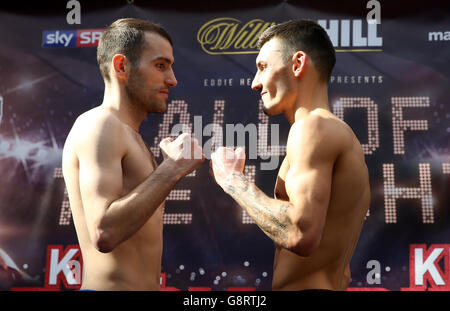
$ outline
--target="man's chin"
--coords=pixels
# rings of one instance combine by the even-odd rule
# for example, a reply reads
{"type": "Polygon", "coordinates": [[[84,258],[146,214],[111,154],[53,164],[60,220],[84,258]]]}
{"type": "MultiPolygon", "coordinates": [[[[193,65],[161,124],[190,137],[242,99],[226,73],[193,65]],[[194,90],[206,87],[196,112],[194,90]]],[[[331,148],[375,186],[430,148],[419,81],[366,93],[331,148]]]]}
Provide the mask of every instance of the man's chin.
{"type": "Polygon", "coordinates": [[[164,104],[159,105],[153,109],[154,110],[150,112],[157,113],[162,113],[166,112],[167,108],[167,104],[166,103],[162,103],[164,104]]]}
{"type": "Polygon", "coordinates": [[[166,112],[167,108],[167,103],[165,102],[163,102],[161,106],[161,112],[166,112]]]}
{"type": "Polygon", "coordinates": [[[272,116],[280,114],[282,112],[278,112],[275,106],[268,107],[264,106],[263,107],[263,112],[268,116],[272,116]]]}

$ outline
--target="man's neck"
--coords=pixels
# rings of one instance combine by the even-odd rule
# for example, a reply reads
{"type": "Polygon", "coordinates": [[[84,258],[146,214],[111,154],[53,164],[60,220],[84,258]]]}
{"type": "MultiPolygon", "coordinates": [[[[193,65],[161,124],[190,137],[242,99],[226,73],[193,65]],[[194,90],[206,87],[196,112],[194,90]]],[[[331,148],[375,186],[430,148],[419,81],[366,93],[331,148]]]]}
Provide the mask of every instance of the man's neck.
{"type": "Polygon", "coordinates": [[[139,107],[130,101],[125,91],[117,86],[107,85],[109,86],[105,86],[104,98],[101,106],[111,111],[117,118],[137,132],[139,132],[139,128],[141,124],[147,116],[147,113],[139,107]]]}
{"type": "Polygon", "coordinates": [[[328,99],[328,88],[327,84],[317,84],[312,85],[304,85],[300,91],[299,89],[299,95],[298,99],[294,104],[291,109],[285,112],[285,115],[291,125],[295,122],[300,120],[313,111],[317,109],[322,109],[330,111],[328,99]]]}

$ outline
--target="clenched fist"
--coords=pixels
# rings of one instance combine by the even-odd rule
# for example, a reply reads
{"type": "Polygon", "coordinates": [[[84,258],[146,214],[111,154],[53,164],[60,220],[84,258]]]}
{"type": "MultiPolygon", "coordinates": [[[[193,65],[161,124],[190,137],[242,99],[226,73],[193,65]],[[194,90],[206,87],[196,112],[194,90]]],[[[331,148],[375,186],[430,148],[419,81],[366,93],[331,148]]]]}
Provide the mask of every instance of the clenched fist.
{"type": "Polygon", "coordinates": [[[234,150],[232,148],[224,147],[219,147],[215,152],[211,154],[211,162],[213,174],[216,181],[222,188],[226,179],[233,174],[243,174],[245,163],[245,152],[243,148],[239,147],[234,150]]]}
{"type": "Polygon", "coordinates": [[[183,133],[175,139],[169,137],[164,139],[160,143],[160,149],[162,150],[164,161],[170,161],[175,173],[181,177],[182,177],[190,173],[198,167],[205,159],[202,149],[199,145],[197,139],[193,138],[191,134],[183,133]]]}

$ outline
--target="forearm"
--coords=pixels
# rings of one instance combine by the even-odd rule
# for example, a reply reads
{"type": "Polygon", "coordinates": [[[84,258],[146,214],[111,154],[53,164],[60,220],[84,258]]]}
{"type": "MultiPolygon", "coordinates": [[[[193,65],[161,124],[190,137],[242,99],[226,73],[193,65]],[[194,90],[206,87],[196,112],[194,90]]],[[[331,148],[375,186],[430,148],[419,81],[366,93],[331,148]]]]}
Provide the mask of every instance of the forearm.
{"type": "Polygon", "coordinates": [[[126,195],[112,202],[106,210],[99,224],[100,231],[104,233],[108,242],[115,246],[130,238],[133,235],[145,224],[163,202],[175,185],[182,177],[168,162],[162,162],[144,181],[126,195]]]}
{"type": "Polygon", "coordinates": [[[222,185],[223,190],[234,198],[264,232],[268,236],[276,243],[283,247],[287,248],[291,248],[290,231],[297,230],[290,217],[289,212],[289,208],[293,205],[289,202],[270,198],[252,183],[247,180],[243,174],[231,174],[222,185]]]}

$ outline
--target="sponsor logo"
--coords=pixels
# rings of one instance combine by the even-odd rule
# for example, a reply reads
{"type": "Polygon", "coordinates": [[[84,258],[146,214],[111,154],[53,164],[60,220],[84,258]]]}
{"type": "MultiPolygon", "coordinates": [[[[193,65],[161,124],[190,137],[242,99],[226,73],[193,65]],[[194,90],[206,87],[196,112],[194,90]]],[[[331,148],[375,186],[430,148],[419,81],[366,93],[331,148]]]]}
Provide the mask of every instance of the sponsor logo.
{"type": "MultiPolygon", "coordinates": [[[[268,28],[277,24],[274,22],[269,22],[259,19],[254,19],[245,23],[237,19],[229,17],[224,17],[211,20],[201,26],[197,33],[197,39],[203,51],[211,55],[224,54],[254,54],[258,53],[257,42],[260,35],[268,28]]],[[[375,52],[382,51],[383,39],[379,34],[379,23],[375,23],[364,20],[326,20],[322,19],[317,21],[327,32],[337,52],[375,52]]]]}
{"type": "Polygon", "coordinates": [[[76,37],[76,31],[71,31],[57,30],[55,31],[44,31],[43,34],[43,47],[73,47],[75,46],[75,42],[74,37],[76,37]]]}
{"type": "Polygon", "coordinates": [[[57,30],[43,31],[43,41],[42,46],[46,48],[65,47],[63,48],[72,47],[94,47],[98,45],[98,42],[101,36],[105,29],[83,29],[81,30],[57,30]]]}
{"type": "Polygon", "coordinates": [[[424,244],[410,244],[410,288],[402,288],[402,290],[432,290],[437,291],[442,290],[447,292],[450,288],[450,244],[433,244],[428,247],[424,244]]]}
{"type": "Polygon", "coordinates": [[[62,245],[48,245],[47,248],[45,276],[45,282],[43,287],[14,287],[9,290],[16,291],[58,291],[64,289],[72,289],[77,290],[81,287],[83,270],[83,262],[81,252],[79,245],[69,245],[65,247],[62,245]]]}
{"type": "Polygon", "coordinates": [[[105,29],[86,29],[84,30],[78,30],[77,33],[77,37],[76,46],[79,47],[93,47],[97,46],[100,39],[104,30],[105,29]]]}
{"type": "Polygon", "coordinates": [[[369,22],[361,20],[317,20],[318,24],[322,26],[327,32],[333,45],[336,49],[336,52],[345,52],[350,51],[355,52],[359,52],[382,51],[383,39],[378,34],[378,28],[379,24],[369,22]],[[365,32],[368,35],[364,35],[365,32]]]}
{"type": "Polygon", "coordinates": [[[258,53],[257,46],[258,38],[263,31],[276,23],[274,22],[269,22],[259,19],[254,19],[244,23],[237,19],[226,17],[212,19],[201,26],[197,34],[197,39],[203,51],[209,54],[247,54],[258,53]]]}
{"type": "Polygon", "coordinates": [[[45,279],[45,287],[52,288],[60,288],[62,282],[66,288],[78,289],[81,285],[82,273],[82,258],[80,248],[78,245],[69,245],[63,250],[63,245],[48,245],[47,250],[47,263],[45,279]]]}

